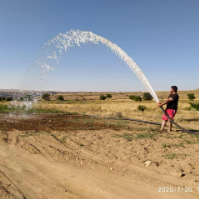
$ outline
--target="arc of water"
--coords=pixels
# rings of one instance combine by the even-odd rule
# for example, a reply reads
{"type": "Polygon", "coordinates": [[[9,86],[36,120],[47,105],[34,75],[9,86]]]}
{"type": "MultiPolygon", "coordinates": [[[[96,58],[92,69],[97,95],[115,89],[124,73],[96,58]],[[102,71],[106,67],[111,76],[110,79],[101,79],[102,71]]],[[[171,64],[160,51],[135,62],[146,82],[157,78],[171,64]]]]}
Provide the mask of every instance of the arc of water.
{"type": "MultiPolygon", "coordinates": [[[[91,32],[83,31],[76,31],[72,30],[64,34],[60,34],[56,37],[46,43],[44,47],[45,51],[44,57],[42,57],[34,62],[43,69],[42,71],[42,75],[45,75],[45,71],[53,70],[55,69],[51,66],[50,65],[50,61],[48,60],[56,60],[57,63],[62,54],[62,51],[66,51],[71,47],[75,45],[80,46],[81,43],[87,43],[91,42],[95,44],[101,43],[105,45],[109,48],[127,64],[135,73],[145,86],[151,94],[156,102],[157,102],[158,104],[159,100],[153,89],[145,76],[141,70],[133,60],[122,49],[108,40],[91,32]],[[60,54],[58,57],[56,52],[57,50],[60,54]],[[51,51],[51,47],[56,47],[52,50],[51,51]]],[[[170,118],[162,107],[161,108],[162,110],[170,121],[185,132],[192,134],[198,134],[194,132],[187,130],[180,126],[176,123],[170,118]]],[[[34,98],[34,92],[30,91],[29,96],[28,94],[29,98],[35,99],[34,98]]],[[[32,105],[31,102],[29,106],[32,105]]]]}
{"type": "Polygon", "coordinates": [[[92,43],[97,44],[101,43],[106,46],[110,49],[128,65],[134,72],[145,86],[149,92],[150,92],[154,99],[158,104],[159,100],[157,96],[152,87],[143,73],[136,63],[132,60],[132,58],[128,56],[126,52],[125,52],[119,47],[115,44],[111,42],[107,39],[97,35],[91,32],[86,31],[82,31],[76,30],[78,31],[71,30],[71,31],[64,33],[66,34],[61,34],[61,33],[46,43],[44,47],[46,53],[44,59],[45,61],[43,61],[37,60],[37,61],[43,69],[44,70],[53,70],[54,68],[48,64],[47,65],[46,60],[54,60],[58,61],[62,54],[62,51],[67,51],[67,50],[75,45],[80,46],[80,44],[88,43],[92,43]],[[54,50],[50,49],[55,46],[54,50]],[[58,57],[56,50],[57,52],[58,50],[59,56],[58,57]]]}

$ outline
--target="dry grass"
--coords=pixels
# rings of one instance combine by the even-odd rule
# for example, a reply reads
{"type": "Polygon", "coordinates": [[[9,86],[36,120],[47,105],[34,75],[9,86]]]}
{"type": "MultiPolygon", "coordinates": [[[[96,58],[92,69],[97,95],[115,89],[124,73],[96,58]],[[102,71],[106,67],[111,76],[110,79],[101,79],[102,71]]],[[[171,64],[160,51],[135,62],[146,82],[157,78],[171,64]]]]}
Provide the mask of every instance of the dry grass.
{"type": "MultiPolygon", "coordinates": [[[[44,102],[38,105],[40,109],[41,108],[47,108],[60,110],[68,112],[77,112],[83,114],[97,115],[102,116],[117,117],[119,115],[125,118],[131,118],[152,121],[160,122],[161,120],[162,114],[161,110],[157,106],[157,104],[153,101],[149,102],[145,101],[141,102],[136,102],[129,100],[110,100],[108,101],[88,101],[85,103],[61,103],[63,104],[56,103],[56,101],[48,103],[44,102]],[[137,110],[137,105],[143,105],[148,108],[143,112],[137,110]]],[[[198,123],[199,121],[199,111],[192,111],[188,110],[189,105],[189,101],[179,101],[179,109],[177,114],[175,118],[176,122],[187,128],[192,129],[199,129],[198,123]]]]}
{"type": "MultiPolygon", "coordinates": [[[[152,121],[160,122],[162,114],[161,110],[157,106],[157,104],[153,101],[149,101],[135,102],[129,99],[128,100],[128,96],[133,94],[143,96],[142,92],[133,93],[112,93],[112,98],[103,101],[99,99],[99,95],[107,93],[72,93],[64,94],[65,101],[51,101],[47,102],[43,101],[35,106],[38,108],[47,109],[60,110],[66,112],[75,112],[83,114],[87,114],[103,116],[116,117],[120,116],[121,117],[138,119],[152,121]],[[137,110],[138,105],[144,105],[148,109],[143,112],[137,110]]],[[[180,99],[178,112],[175,118],[176,122],[180,124],[186,128],[193,129],[199,129],[198,123],[199,121],[199,111],[188,111],[189,102],[186,98],[187,93],[191,92],[195,93],[196,98],[195,102],[199,102],[199,90],[194,91],[179,91],[180,99]]],[[[167,98],[170,92],[156,92],[160,99],[167,98]]],[[[1,103],[7,104],[10,102],[0,102],[1,103]]],[[[56,98],[55,94],[52,98],[56,98]]]]}

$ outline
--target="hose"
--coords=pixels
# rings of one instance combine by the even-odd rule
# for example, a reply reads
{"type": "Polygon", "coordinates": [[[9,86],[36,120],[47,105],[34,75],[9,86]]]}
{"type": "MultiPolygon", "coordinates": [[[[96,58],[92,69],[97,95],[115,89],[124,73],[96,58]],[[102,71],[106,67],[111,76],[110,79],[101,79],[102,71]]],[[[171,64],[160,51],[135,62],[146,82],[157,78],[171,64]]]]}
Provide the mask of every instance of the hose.
{"type": "Polygon", "coordinates": [[[81,114],[77,114],[73,113],[75,114],[71,113],[73,114],[69,113],[41,113],[38,115],[57,115],[59,114],[64,115],[68,115],[75,116],[75,115],[79,116],[92,117],[101,119],[105,119],[120,120],[133,121],[145,123],[156,125],[161,125],[161,123],[154,122],[141,120],[128,118],[120,118],[108,117],[104,117],[93,115],[81,114]]]}
{"type": "Polygon", "coordinates": [[[161,123],[159,123],[148,121],[134,119],[126,118],[117,118],[107,117],[103,117],[92,115],[81,115],[84,116],[93,117],[105,119],[121,120],[132,121],[141,122],[151,124],[157,125],[161,125],[161,123]]]}
{"type": "MultiPolygon", "coordinates": [[[[80,114],[63,113],[62,113],[60,114],[65,115],[71,115],[75,116],[73,115],[82,116],[93,117],[98,118],[105,119],[120,120],[133,121],[145,123],[156,125],[161,125],[161,123],[153,122],[149,121],[141,120],[126,118],[119,118],[107,117],[103,117],[94,115],[80,114]]],[[[170,118],[163,108],[164,107],[160,107],[162,111],[166,116],[169,120],[170,121],[176,126],[184,132],[191,134],[199,135],[198,131],[195,130],[191,131],[188,130],[180,126],[170,118]]],[[[57,115],[57,113],[44,113],[42,114],[49,115],[47,114],[52,115],[57,115]]]]}
{"type": "Polygon", "coordinates": [[[162,111],[166,116],[170,122],[171,122],[180,129],[184,132],[191,134],[194,134],[199,135],[199,133],[193,132],[195,131],[190,131],[180,126],[175,122],[173,121],[175,120],[172,120],[163,108],[164,107],[160,107],[160,108],[162,111]]]}

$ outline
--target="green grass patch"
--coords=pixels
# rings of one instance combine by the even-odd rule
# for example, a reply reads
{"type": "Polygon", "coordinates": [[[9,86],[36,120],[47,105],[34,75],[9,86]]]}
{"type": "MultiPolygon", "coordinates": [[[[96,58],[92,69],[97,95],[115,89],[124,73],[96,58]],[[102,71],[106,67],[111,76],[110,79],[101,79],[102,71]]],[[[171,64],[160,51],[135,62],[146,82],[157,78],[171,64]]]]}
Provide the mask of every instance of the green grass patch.
{"type": "Polygon", "coordinates": [[[199,142],[198,140],[187,140],[186,138],[185,143],[188,144],[198,144],[199,142]]]}
{"type": "Polygon", "coordinates": [[[69,136],[64,135],[66,136],[64,136],[60,139],[60,143],[65,143],[68,137],[69,136]]]}
{"type": "Polygon", "coordinates": [[[146,128],[148,127],[130,127],[128,128],[127,129],[127,130],[132,131],[132,130],[141,131],[152,131],[155,135],[159,129],[151,127],[146,128]]]}
{"type": "Polygon", "coordinates": [[[0,104],[0,113],[9,113],[12,109],[12,108],[6,105],[0,104]]]}
{"type": "Polygon", "coordinates": [[[175,147],[184,147],[184,143],[182,142],[181,142],[177,144],[169,144],[165,142],[166,143],[162,143],[162,148],[168,148],[166,147],[171,148],[172,146],[175,147]]]}
{"type": "Polygon", "coordinates": [[[168,144],[165,142],[166,143],[162,143],[162,148],[168,148],[166,147],[170,148],[171,146],[172,145],[168,144]]]}
{"type": "Polygon", "coordinates": [[[4,113],[21,114],[31,114],[35,113],[39,114],[44,113],[56,113],[73,114],[79,114],[76,112],[66,112],[52,108],[53,109],[47,109],[37,108],[27,109],[27,111],[25,106],[21,107],[19,107],[7,105],[0,104],[0,113],[4,113]]]}
{"type": "Polygon", "coordinates": [[[128,141],[136,140],[141,139],[151,139],[156,140],[156,138],[158,135],[159,134],[149,133],[151,132],[148,132],[144,133],[130,133],[132,134],[127,133],[121,134],[117,134],[113,135],[113,137],[120,138],[122,137],[128,141]]]}
{"type": "Polygon", "coordinates": [[[161,156],[164,157],[168,159],[172,159],[177,158],[177,154],[173,153],[169,154],[163,155],[161,156]]]}
{"type": "Polygon", "coordinates": [[[184,154],[178,153],[180,154],[171,153],[169,154],[162,155],[162,157],[164,157],[168,159],[173,159],[181,157],[179,156],[185,156],[183,157],[190,156],[189,154],[184,154]]]}
{"type": "Polygon", "coordinates": [[[181,142],[177,144],[172,144],[172,146],[177,147],[184,147],[184,143],[182,142],[181,142]]]}
{"type": "Polygon", "coordinates": [[[156,138],[158,134],[154,133],[147,132],[145,133],[139,133],[136,135],[136,139],[151,139],[156,140],[156,138]]]}
{"type": "Polygon", "coordinates": [[[135,139],[135,135],[133,134],[128,134],[124,133],[126,134],[117,134],[113,135],[113,137],[120,138],[122,137],[123,138],[127,140],[127,141],[131,141],[135,139]]]}

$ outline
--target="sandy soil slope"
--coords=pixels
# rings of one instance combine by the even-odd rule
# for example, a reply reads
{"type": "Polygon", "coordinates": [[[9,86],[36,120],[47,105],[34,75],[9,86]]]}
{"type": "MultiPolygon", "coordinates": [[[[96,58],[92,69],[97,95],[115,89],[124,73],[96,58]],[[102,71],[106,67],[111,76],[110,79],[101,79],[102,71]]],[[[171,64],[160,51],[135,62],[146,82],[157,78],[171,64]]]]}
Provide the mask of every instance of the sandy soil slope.
{"type": "MultiPolygon", "coordinates": [[[[127,140],[117,135],[123,135],[128,130],[129,133],[138,131],[144,134],[146,129],[152,128],[149,125],[133,123],[128,125],[116,124],[95,119],[72,116],[36,116],[29,118],[20,118],[10,119],[1,115],[0,122],[0,198],[7,199],[11,198],[44,199],[74,199],[78,198],[87,199],[152,199],[156,198],[171,199],[199,198],[199,192],[197,192],[199,171],[197,166],[198,158],[197,144],[189,145],[179,150],[183,154],[183,150],[191,154],[195,152],[194,156],[180,157],[176,159],[166,159],[159,155],[166,150],[178,150],[180,148],[169,149],[161,148],[161,144],[167,139],[174,139],[162,136],[155,139],[147,139],[127,140]],[[180,192],[172,193],[162,193],[158,192],[158,187],[179,187],[181,188],[180,192]],[[178,171],[180,168],[184,170],[185,177],[178,177],[178,171]],[[151,159],[151,165],[146,168],[144,162],[151,159]],[[183,187],[192,187],[192,193],[187,192],[186,188],[182,190],[183,187]],[[148,152],[143,148],[147,148],[148,152]]],[[[179,134],[181,132],[175,132],[175,136],[179,134]]]]}

